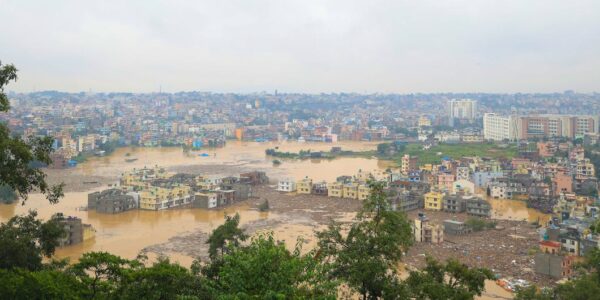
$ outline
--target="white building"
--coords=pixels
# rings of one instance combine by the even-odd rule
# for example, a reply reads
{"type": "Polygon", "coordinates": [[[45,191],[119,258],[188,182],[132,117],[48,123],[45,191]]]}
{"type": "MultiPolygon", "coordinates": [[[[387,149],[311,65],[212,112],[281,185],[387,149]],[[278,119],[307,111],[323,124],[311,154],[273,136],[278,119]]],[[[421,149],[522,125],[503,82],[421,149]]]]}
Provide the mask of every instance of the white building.
{"type": "Polygon", "coordinates": [[[470,178],[470,171],[469,167],[460,166],[462,167],[456,167],[456,180],[469,180],[470,178]]]}
{"type": "Polygon", "coordinates": [[[461,179],[462,180],[457,180],[453,182],[452,187],[452,192],[454,193],[463,192],[468,195],[471,194],[475,193],[475,184],[469,180],[461,179]]]}
{"type": "Polygon", "coordinates": [[[484,139],[487,140],[502,141],[506,139],[509,140],[514,140],[518,139],[518,121],[516,116],[504,116],[498,115],[494,113],[485,113],[483,119],[483,127],[484,139]]]}
{"type": "Polygon", "coordinates": [[[296,183],[294,179],[292,178],[284,178],[280,180],[279,179],[278,184],[277,191],[286,192],[292,192],[296,191],[296,183]]]}
{"type": "Polygon", "coordinates": [[[512,194],[511,190],[505,182],[494,182],[489,186],[490,192],[490,196],[494,198],[495,199],[510,199],[512,198],[512,194]]]}
{"type": "Polygon", "coordinates": [[[448,102],[449,106],[449,125],[453,127],[456,120],[463,120],[471,124],[476,119],[477,105],[476,101],[468,99],[464,99],[456,100],[458,99],[453,99],[448,102]]]}

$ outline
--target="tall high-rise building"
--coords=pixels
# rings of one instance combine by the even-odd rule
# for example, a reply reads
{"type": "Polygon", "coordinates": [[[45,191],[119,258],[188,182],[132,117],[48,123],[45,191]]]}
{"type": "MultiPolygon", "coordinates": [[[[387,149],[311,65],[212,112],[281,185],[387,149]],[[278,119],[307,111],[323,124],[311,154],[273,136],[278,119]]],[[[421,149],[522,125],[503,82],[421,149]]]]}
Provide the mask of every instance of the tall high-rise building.
{"type": "Polygon", "coordinates": [[[469,123],[473,123],[477,116],[477,102],[473,100],[467,99],[462,99],[458,100],[453,98],[452,100],[448,101],[449,115],[449,126],[454,126],[456,122],[469,123]]]}
{"type": "Polygon", "coordinates": [[[518,139],[518,125],[517,116],[513,115],[508,116],[504,116],[498,115],[494,113],[485,113],[483,119],[483,134],[485,140],[493,140],[497,141],[508,140],[514,140],[518,139]]]}

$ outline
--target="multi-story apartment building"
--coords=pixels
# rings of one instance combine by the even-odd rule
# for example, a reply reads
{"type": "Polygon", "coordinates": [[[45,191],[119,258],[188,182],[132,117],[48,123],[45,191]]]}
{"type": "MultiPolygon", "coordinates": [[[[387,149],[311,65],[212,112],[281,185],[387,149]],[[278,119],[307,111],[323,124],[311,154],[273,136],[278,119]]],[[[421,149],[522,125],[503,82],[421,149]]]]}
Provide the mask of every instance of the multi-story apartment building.
{"type": "Polygon", "coordinates": [[[467,99],[462,99],[460,100],[454,99],[449,101],[448,100],[449,112],[449,126],[454,126],[457,121],[465,123],[473,123],[476,118],[477,113],[477,102],[473,100],[467,99]]]}
{"type": "Polygon", "coordinates": [[[56,218],[63,227],[65,234],[64,236],[58,239],[58,244],[60,247],[73,245],[81,243],[83,240],[83,226],[81,218],[69,216],[67,217],[61,214],[57,214],[54,218],[56,218]]]}
{"type": "Polygon", "coordinates": [[[167,187],[150,186],[143,189],[140,193],[140,209],[155,210],[161,210],[180,206],[188,204],[192,202],[191,188],[187,185],[175,184],[173,186],[167,187]]]}
{"type": "Polygon", "coordinates": [[[436,244],[443,242],[444,234],[444,229],[443,225],[430,223],[428,219],[424,215],[420,214],[418,218],[414,220],[412,227],[413,231],[413,235],[416,242],[426,242],[436,244]]]}
{"type": "Polygon", "coordinates": [[[595,169],[589,158],[585,158],[585,159],[577,161],[575,168],[576,174],[575,178],[578,180],[582,180],[592,178],[596,177],[595,176],[595,169]]]}
{"type": "Polygon", "coordinates": [[[342,196],[343,198],[358,199],[358,186],[360,186],[356,183],[348,183],[343,185],[343,191],[342,196]]]}
{"type": "Polygon", "coordinates": [[[402,156],[401,165],[401,173],[405,176],[409,174],[409,172],[413,170],[417,170],[418,166],[418,157],[406,154],[402,156]]]}
{"type": "Polygon", "coordinates": [[[343,194],[343,183],[339,182],[335,181],[337,182],[332,182],[327,184],[327,190],[328,194],[326,194],[330,197],[336,197],[341,198],[343,194]]]}
{"type": "Polygon", "coordinates": [[[596,134],[599,130],[599,123],[600,117],[596,116],[576,115],[542,115],[520,116],[513,115],[507,116],[503,116],[492,113],[486,113],[483,118],[484,130],[484,138],[487,140],[496,140],[498,141],[506,139],[511,140],[548,137],[562,137],[573,138],[582,137],[586,134],[596,134]]]}
{"type": "Polygon", "coordinates": [[[483,131],[484,139],[487,140],[501,141],[506,140],[514,140],[518,139],[518,126],[517,117],[512,115],[510,116],[504,116],[498,115],[494,113],[485,113],[483,119],[483,131]]]}
{"type": "Polygon", "coordinates": [[[455,181],[455,177],[453,174],[449,173],[442,173],[437,175],[437,184],[440,189],[448,191],[452,191],[453,182],[455,181]]]}
{"type": "Polygon", "coordinates": [[[296,185],[298,195],[299,194],[311,194],[312,190],[312,186],[313,184],[312,179],[308,178],[301,179],[303,180],[298,181],[296,185]]]}
{"type": "Polygon", "coordinates": [[[361,200],[367,200],[370,194],[370,187],[366,184],[359,184],[358,189],[358,199],[361,200]]]}
{"type": "Polygon", "coordinates": [[[278,181],[278,185],[277,190],[283,192],[292,192],[296,191],[296,183],[294,179],[292,178],[283,178],[278,181]]]}
{"type": "Polygon", "coordinates": [[[118,213],[137,208],[138,204],[137,202],[139,196],[137,193],[131,192],[127,193],[119,189],[108,189],[103,191],[99,191],[88,194],[88,210],[95,210],[100,213],[107,213],[111,214],[118,213]]]}
{"type": "Polygon", "coordinates": [[[463,166],[461,166],[456,168],[456,180],[470,180],[470,171],[469,167],[463,166]]]}
{"type": "Polygon", "coordinates": [[[424,208],[427,210],[441,211],[443,207],[443,198],[444,194],[438,191],[432,191],[430,192],[425,194],[424,197],[424,208]]]}

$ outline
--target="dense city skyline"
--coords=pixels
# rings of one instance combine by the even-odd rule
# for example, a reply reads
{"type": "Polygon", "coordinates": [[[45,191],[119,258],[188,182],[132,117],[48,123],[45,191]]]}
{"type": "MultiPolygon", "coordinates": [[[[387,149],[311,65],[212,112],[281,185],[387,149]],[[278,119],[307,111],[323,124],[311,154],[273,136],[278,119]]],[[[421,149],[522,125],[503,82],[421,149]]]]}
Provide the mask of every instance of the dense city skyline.
{"type": "Polygon", "coordinates": [[[3,63],[13,63],[21,70],[19,81],[7,88],[19,92],[48,90],[108,92],[112,91],[135,92],[177,91],[252,92],[270,91],[316,93],[324,92],[397,93],[428,92],[560,92],[566,90],[594,92],[600,79],[600,60],[596,54],[600,49],[600,8],[593,2],[531,1],[474,2],[458,1],[380,2],[368,5],[352,1],[319,3],[315,2],[281,2],[177,3],[173,4],[104,2],[98,4],[63,1],[49,3],[33,1],[3,1],[0,17],[7,25],[0,33],[0,57],[3,63]]]}

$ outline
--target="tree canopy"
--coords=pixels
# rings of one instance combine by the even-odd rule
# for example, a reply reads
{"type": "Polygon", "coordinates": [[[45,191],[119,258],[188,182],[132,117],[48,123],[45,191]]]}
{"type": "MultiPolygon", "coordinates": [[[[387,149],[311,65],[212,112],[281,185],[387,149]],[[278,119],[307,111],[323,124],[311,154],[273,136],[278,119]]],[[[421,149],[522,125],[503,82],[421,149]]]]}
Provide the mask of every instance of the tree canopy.
{"type": "MultiPolygon", "coordinates": [[[[19,136],[13,136],[6,124],[0,122],[0,185],[6,185],[13,189],[24,202],[30,193],[37,190],[45,194],[51,203],[55,203],[63,194],[62,189],[62,185],[51,186],[46,183],[46,174],[39,168],[32,166],[32,162],[40,162],[48,165],[52,162],[50,156],[52,149],[53,137],[46,137],[31,136],[24,139],[19,136]]],[[[4,87],[11,81],[17,81],[17,70],[12,64],[4,65],[0,62],[0,112],[5,112],[9,110],[10,106],[9,100],[7,96],[4,92],[4,87]]]]}

